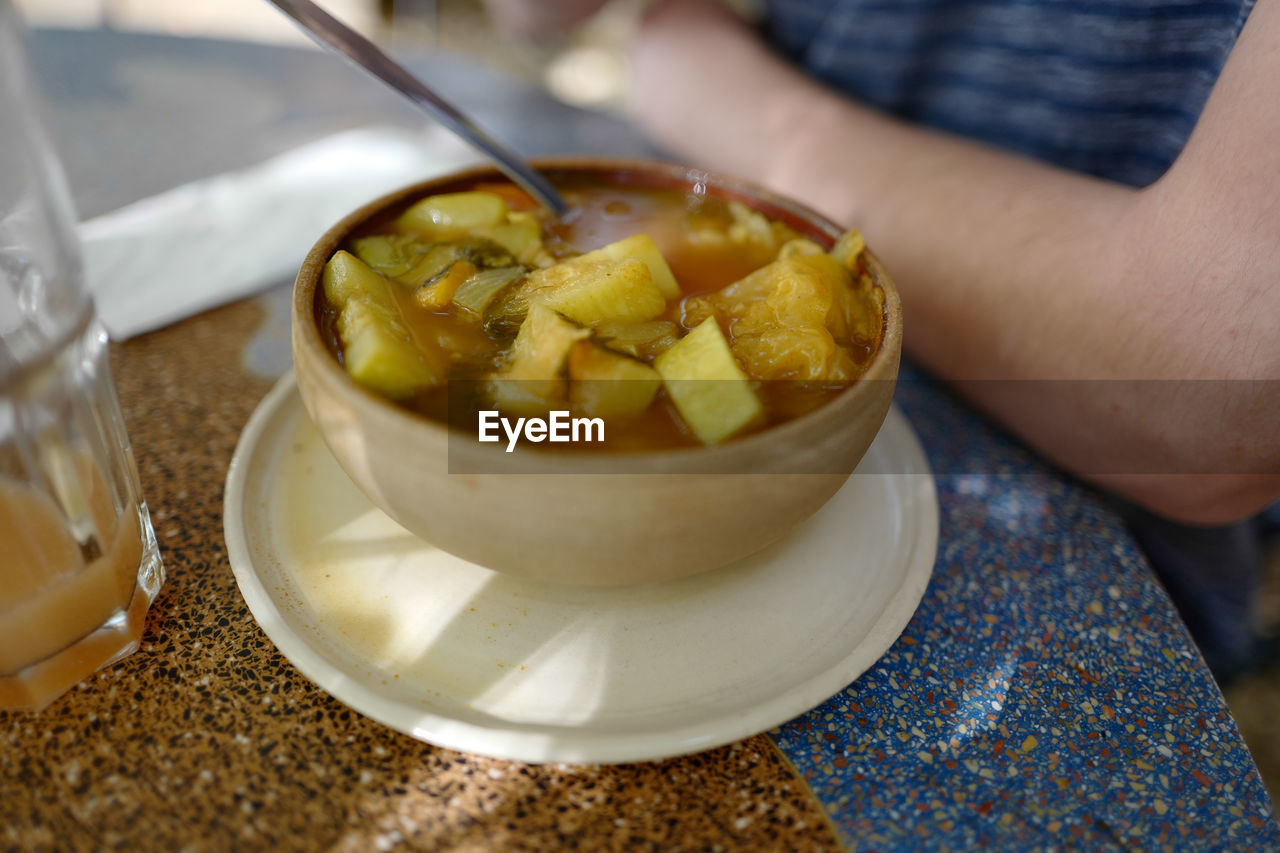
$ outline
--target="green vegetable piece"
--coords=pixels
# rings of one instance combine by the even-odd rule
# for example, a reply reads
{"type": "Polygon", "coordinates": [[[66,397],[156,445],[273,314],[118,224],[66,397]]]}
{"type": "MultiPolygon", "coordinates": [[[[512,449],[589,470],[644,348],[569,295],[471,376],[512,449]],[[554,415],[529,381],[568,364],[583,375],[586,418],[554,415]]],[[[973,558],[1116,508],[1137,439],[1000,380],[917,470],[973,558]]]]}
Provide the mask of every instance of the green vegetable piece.
{"type": "Polygon", "coordinates": [[[637,323],[608,322],[597,325],[595,331],[597,337],[606,342],[608,347],[638,357],[651,357],[669,348],[678,339],[676,323],[670,321],[655,320],[637,323]]]}
{"type": "Polygon", "coordinates": [[[390,277],[397,278],[409,272],[422,256],[431,249],[431,245],[414,235],[400,234],[383,234],[357,238],[351,242],[353,253],[363,262],[375,270],[390,277]]]}
{"type": "Polygon", "coordinates": [[[723,334],[714,318],[709,318],[658,357],[654,363],[668,393],[685,422],[703,443],[713,444],[725,440],[762,417],[763,409],[746,375],[736,361],[723,334]]]}
{"type": "Polygon", "coordinates": [[[490,381],[490,395],[499,410],[518,415],[544,415],[552,405],[565,399],[564,367],[573,345],[589,336],[589,331],[570,322],[555,312],[541,305],[532,305],[513,343],[506,368],[490,381]]]}
{"type": "Polygon", "coordinates": [[[530,294],[531,288],[527,281],[506,290],[490,303],[485,312],[484,326],[486,331],[495,336],[508,337],[517,333],[527,314],[530,306],[530,294]]]}
{"type": "Polygon", "coordinates": [[[491,269],[518,265],[516,259],[512,253],[496,241],[483,237],[476,237],[467,241],[464,247],[466,258],[479,267],[491,269]]]}
{"type": "Polygon", "coordinates": [[[410,269],[396,277],[397,280],[413,287],[418,287],[444,273],[455,263],[466,256],[466,244],[454,243],[439,243],[432,246],[414,262],[410,269]]]}
{"type": "Polygon", "coordinates": [[[453,303],[474,319],[482,319],[486,309],[505,289],[525,275],[525,270],[521,267],[505,267],[478,272],[456,288],[452,298],[453,303]]]}

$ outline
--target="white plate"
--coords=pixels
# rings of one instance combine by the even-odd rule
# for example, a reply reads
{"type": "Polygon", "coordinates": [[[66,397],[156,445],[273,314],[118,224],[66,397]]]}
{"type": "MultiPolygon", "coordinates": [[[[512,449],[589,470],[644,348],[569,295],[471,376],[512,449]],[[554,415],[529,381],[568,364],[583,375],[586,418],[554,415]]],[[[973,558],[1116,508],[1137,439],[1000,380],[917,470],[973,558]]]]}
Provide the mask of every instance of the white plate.
{"type": "Polygon", "coordinates": [[[247,424],[230,467],[225,494],[225,532],[231,565],[250,610],[271,640],[302,673],[345,704],[406,734],[442,746],[490,756],[534,762],[617,762],[656,759],[708,749],[769,729],[825,701],[867,669],[886,651],[907,624],[928,583],[937,548],[938,506],[926,460],[906,420],[894,409],[855,475],[821,511],[767,551],[720,570],[680,581],[618,589],[573,588],[515,580],[453,557],[412,536],[372,506],[340,469],[305,413],[289,375],[268,394],[247,424]]]}

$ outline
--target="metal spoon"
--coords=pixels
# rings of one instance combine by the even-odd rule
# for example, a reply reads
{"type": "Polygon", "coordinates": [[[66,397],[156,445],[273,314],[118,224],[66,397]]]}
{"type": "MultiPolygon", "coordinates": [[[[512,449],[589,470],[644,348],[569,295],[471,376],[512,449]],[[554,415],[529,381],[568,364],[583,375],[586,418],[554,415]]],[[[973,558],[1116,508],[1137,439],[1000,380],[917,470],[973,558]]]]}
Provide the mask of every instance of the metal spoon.
{"type": "Polygon", "coordinates": [[[295,21],[304,32],[320,45],[344,57],[404,96],[439,122],[490,158],[505,175],[557,215],[564,215],[568,206],[547,179],[533,169],[516,154],[492,138],[469,119],[369,41],[309,0],[268,0],[295,21]]]}

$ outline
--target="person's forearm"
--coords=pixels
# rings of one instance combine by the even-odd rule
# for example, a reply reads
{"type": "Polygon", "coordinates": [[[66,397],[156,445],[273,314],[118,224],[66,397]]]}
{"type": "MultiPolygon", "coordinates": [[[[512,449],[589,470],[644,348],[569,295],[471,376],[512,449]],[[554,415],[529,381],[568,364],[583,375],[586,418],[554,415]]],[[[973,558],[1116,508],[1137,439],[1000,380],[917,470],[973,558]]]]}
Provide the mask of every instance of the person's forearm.
{"type": "Polygon", "coordinates": [[[652,25],[636,56],[642,99],[665,102],[640,106],[643,121],[663,143],[703,166],[754,177],[845,224],[859,227],[899,281],[910,320],[908,339],[914,355],[950,378],[1112,377],[1117,361],[1098,346],[1062,341],[1061,317],[1093,308],[1085,293],[1114,260],[1105,256],[1113,250],[1100,236],[1114,233],[1134,201],[1134,191],[1057,170],[903,124],[857,106],[808,80],[743,33],[737,21],[709,10],[704,20],[717,22],[715,31],[678,22],[652,25]],[[960,317],[973,335],[957,335],[951,328],[960,317]]]}
{"type": "MultiPolygon", "coordinates": [[[[738,22],[713,6],[686,1],[659,8],[644,29],[635,51],[639,117],[660,142],[698,164],[756,178],[846,224],[858,226],[901,286],[908,350],[918,361],[950,380],[1018,380],[1014,382],[964,382],[962,391],[1060,464],[1168,515],[1207,523],[1237,517],[1277,492],[1274,479],[1199,481],[1188,496],[1181,481],[1114,474],[1118,472],[1205,470],[1238,474],[1268,450],[1213,446],[1218,437],[1227,445],[1266,441],[1254,419],[1276,416],[1275,407],[1246,413],[1252,402],[1223,385],[1213,408],[1167,385],[1056,380],[1209,379],[1261,375],[1212,337],[1205,318],[1217,315],[1248,326],[1248,310],[1212,292],[1178,285],[1157,253],[1170,224],[1153,224],[1152,204],[1142,192],[1057,169],[885,118],[821,88],[776,58],[738,22]]],[[[1258,329],[1237,329],[1253,341],[1258,329]]]]}

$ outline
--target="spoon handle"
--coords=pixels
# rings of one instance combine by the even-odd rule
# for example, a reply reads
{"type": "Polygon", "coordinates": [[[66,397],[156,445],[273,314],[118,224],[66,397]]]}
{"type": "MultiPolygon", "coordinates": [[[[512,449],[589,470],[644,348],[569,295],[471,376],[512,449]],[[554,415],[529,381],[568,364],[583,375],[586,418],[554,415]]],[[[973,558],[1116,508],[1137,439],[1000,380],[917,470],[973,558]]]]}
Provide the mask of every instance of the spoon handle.
{"type": "Polygon", "coordinates": [[[545,177],[531,168],[523,159],[495,140],[459,111],[365,38],[309,0],[268,0],[296,23],[304,32],[320,45],[342,56],[403,95],[446,127],[489,157],[505,175],[557,215],[565,214],[568,206],[545,177]]]}

